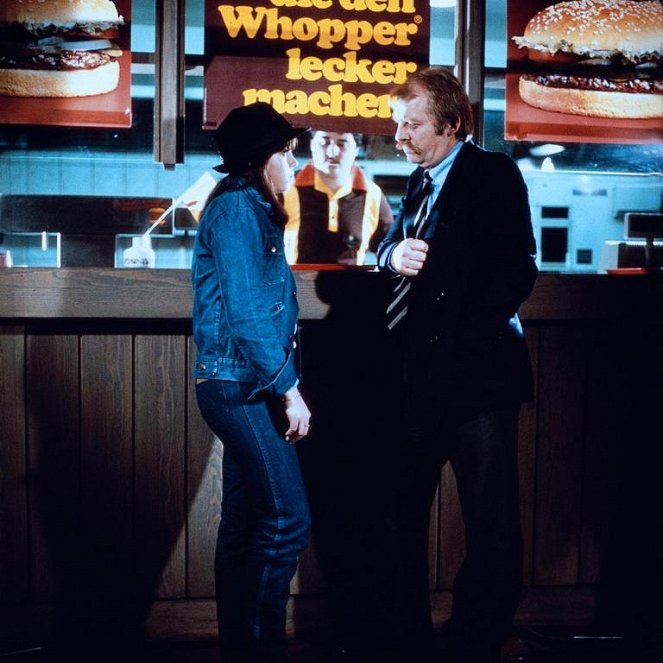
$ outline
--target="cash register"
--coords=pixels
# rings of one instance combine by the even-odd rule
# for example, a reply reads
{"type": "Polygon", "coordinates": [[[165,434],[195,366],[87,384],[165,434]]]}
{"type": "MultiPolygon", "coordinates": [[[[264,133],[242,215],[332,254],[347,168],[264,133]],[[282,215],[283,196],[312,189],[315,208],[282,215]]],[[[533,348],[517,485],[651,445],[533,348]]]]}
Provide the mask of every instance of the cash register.
{"type": "Polygon", "coordinates": [[[606,241],[603,248],[599,265],[599,271],[604,271],[610,274],[634,274],[647,273],[663,269],[663,213],[628,212],[624,217],[624,241],[606,241]]]}

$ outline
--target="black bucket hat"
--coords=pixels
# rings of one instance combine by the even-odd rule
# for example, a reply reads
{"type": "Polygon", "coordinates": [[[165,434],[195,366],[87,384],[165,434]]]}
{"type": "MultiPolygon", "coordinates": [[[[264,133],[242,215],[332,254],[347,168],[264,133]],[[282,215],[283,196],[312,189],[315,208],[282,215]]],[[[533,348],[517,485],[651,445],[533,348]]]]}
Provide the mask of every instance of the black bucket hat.
{"type": "Polygon", "coordinates": [[[269,104],[263,101],[236,108],[230,111],[216,129],[215,137],[217,148],[223,162],[213,169],[224,173],[235,172],[242,172],[254,165],[262,165],[270,155],[287,145],[289,141],[307,132],[308,128],[294,127],[269,104]]]}

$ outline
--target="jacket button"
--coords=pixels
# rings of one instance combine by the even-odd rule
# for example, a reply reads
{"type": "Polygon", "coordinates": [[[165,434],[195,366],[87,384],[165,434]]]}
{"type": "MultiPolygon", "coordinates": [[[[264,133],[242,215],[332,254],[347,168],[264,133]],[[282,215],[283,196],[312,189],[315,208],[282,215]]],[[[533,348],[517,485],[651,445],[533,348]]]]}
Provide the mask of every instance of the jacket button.
{"type": "Polygon", "coordinates": [[[199,369],[202,370],[206,370],[206,364],[202,363],[199,363],[198,366],[199,369]]]}
{"type": "Polygon", "coordinates": [[[270,252],[273,253],[277,252],[276,251],[276,247],[275,246],[271,246],[270,248],[270,252]]]}

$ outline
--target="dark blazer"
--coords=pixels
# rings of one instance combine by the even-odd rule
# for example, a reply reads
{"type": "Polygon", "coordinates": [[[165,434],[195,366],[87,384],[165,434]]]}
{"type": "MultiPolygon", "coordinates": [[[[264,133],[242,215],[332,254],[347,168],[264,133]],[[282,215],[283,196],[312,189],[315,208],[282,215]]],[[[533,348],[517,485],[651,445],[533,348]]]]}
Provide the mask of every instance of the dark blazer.
{"type": "MultiPolygon", "coordinates": [[[[434,204],[422,236],[429,244],[429,252],[422,271],[412,281],[408,310],[400,338],[409,386],[430,395],[434,407],[442,406],[463,419],[480,412],[514,406],[532,397],[531,365],[517,311],[532,289],[536,278],[535,247],[526,185],[516,164],[506,154],[486,151],[470,142],[462,147],[434,204]]],[[[378,264],[383,272],[395,274],[388,264],[392,251],[402,239],[412,211],[412,199],[421,188],[423,169],[419,167],[410,176],[400,215],[378,249],[378,264]]]]}

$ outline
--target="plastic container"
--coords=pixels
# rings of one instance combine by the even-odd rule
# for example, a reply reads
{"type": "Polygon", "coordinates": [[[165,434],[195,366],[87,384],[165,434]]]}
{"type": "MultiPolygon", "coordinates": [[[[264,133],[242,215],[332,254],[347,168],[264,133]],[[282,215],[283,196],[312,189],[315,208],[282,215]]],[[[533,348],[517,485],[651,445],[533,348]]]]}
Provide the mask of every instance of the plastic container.
{"type": "Polygon", "coordinates": [[[123,251],[123,267],[134,268],[154,268],[156,260],[154,251],[151,244],[151,237],[145,235],[132,238],[132,245],[123,251]]]}
{"type": "Polygon", "coordinates": [[[13,263],[11,251],[10,250],[0,252],[0,268],[11,268],[13,265],[13,263]]]}

